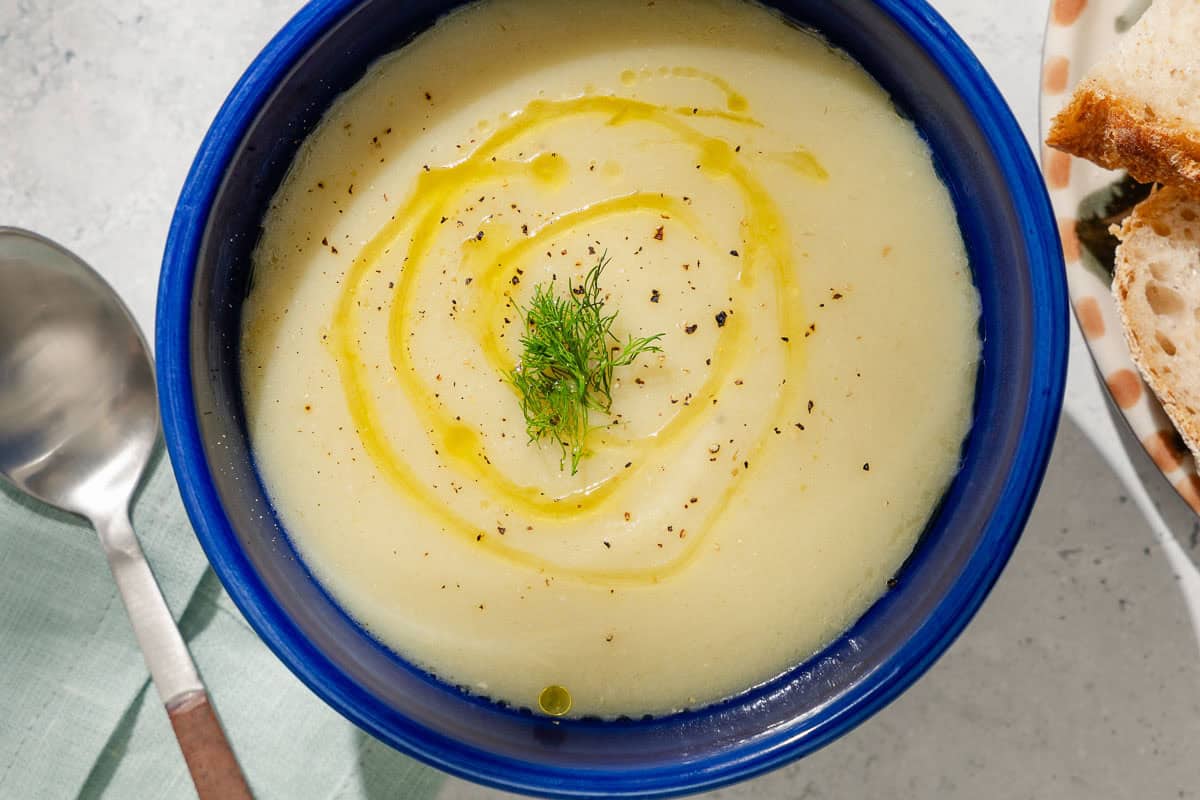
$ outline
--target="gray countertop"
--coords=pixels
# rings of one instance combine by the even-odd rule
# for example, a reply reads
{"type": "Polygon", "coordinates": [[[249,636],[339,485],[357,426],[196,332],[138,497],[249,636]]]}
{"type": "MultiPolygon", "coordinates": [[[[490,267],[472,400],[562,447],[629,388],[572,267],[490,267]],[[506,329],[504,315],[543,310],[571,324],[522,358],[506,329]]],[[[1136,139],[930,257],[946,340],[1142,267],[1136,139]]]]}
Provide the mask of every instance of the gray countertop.
{"type": "MultiPolygon", "coordinates": [[[[1017,553],[976,620],[926,676],[896,702],[854,732],[800,763],[710,796],[728,798],[1182,798],[1200,795],[1200,768],[1194,750],[1200,738],[1200,674],[1197,643],[1182,593],[1153,535],[1123,488],[1075,422],[1064,418],[1042,494],[1017,553]]],[[[122,293],[147,331],[151,330],[159,262],[175,197],[201,137],[222,99],[255,53],[300,4],[295,0],[178,2],[174,0],[0,0],[0,223],[32,228],[61,241],[95,265],[122,293]]],[[[1035,142],[1040,53],[1048,0],[933,0],[982,59],[1008,99],[1031,141],[1035,142]]],[[[1180,544],[1196,560],[1200,526],[1134,444],[1130,454],[1180,544]]],[[[449,779],[441,792],[445,800],[496,797],[500,794],[449,779]]]]}

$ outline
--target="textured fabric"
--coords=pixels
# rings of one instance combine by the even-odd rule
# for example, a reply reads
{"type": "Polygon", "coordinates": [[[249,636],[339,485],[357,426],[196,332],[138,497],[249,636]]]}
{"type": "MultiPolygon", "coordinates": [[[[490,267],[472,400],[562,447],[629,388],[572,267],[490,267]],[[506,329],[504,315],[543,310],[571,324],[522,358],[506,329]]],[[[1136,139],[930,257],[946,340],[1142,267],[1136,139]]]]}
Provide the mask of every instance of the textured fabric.
{"type": "MultiPolygon", "coordinates": [[[[95,534],[87,525],[0,486],[0,798],[194,798],[188,773],[143,662],[95,534]]],[[[246,624],[209,568],[182,509],[167,460],[160,454],[134,507],[133,522],[149,562],[178,621],[256,798],[432,798],[441,782],[440,775],[374,741],[323,704],[283,667],[246,624]]]]}

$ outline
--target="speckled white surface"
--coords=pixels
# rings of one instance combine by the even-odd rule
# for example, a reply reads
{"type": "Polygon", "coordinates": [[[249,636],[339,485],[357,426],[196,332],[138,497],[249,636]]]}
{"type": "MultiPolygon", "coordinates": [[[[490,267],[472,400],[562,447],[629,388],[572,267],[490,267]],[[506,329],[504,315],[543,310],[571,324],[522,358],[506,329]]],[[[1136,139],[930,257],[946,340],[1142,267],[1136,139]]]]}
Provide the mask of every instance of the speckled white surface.
{"type": "MultiPolygon", "coordinates": [[[[1096,441],[1128,476],[1139,471],[1184,555],[1196,561],[1200,527],[1135,447],[1127,461],[1080,344],[1075,340],[1068,409],[1081,426],[1065,418],[1041,498],[1024,539],[998,586],[969,630],[910,692],[850,735],[792,767],[711,795],[723,798],[1185,798],[1200,793],[1200,768],[1193,749],[1200,738],[1200,673],[1197,644],[1182,593],[1157,539],[1090,440],[1096,441]]],[[[254,54],[300,4],[292,0],[0,0],[0,223],[32,228],[61,241],[94,264],[122,293],[147,331],[151,331],[158,267],[173,204],[196,147],[220,102],[254,54]]],[[[1035,142],[1041,40],[1048,0],[933,0],[990,70],[1029,137],[1035,142]]],[[[450,779],[442,790],[444,800],[499,797],[493,792],[450,779]]]]}

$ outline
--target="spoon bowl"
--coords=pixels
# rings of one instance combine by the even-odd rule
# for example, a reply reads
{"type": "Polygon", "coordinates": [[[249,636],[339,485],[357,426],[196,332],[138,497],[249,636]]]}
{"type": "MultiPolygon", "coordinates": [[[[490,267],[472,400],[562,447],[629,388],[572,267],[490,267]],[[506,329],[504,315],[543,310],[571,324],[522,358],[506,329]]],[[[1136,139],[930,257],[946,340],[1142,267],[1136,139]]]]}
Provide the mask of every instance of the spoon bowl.
{"type": "Polygon", "coordinates": [[[36,234],[0,226],[0,364],[0,472],[19,489],[58,508],[86,516],[101,511],[111,515],[131,496],[149,459],[158,433],[158,417],[152,365],[148,349],[130,312],[97,273],[70,252],[36,234]]]}

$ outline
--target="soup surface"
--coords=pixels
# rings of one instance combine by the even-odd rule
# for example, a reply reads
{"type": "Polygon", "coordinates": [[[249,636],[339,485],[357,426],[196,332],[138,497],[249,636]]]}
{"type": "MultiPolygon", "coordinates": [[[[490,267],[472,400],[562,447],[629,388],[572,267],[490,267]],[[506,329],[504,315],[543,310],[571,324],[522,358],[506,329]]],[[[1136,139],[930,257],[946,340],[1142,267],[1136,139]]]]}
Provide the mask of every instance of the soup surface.
{"type": "Polygon", "coordinates": [[[336,103],[303,146],[265,219],[244,317],[242,369],[249,428],[257,465],[282,520],[307,564],[344,607],[383,642],[444,680],[519,707],[570,715],[663,714],[732,696],[800,662],[841,633],[886,590],[953,476],[969,423],[978,354],[978,303],[948,193],[935,174],[927,147],[868,75],[847,57],[758,6],[732,0],[489,0],[456,13],[380,63],[336,103]],[[578,462],[554,441],[531,441],[512,371],[522,365],[527,310],[537,290],[565,301],[606,254],[599,292],[618,341],[662,333],[653,350],[612,371],[610,410],[593,410],[578,462]]]}

